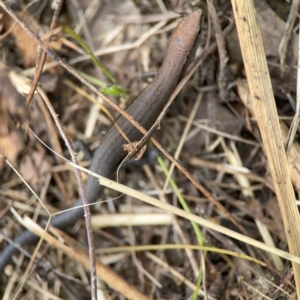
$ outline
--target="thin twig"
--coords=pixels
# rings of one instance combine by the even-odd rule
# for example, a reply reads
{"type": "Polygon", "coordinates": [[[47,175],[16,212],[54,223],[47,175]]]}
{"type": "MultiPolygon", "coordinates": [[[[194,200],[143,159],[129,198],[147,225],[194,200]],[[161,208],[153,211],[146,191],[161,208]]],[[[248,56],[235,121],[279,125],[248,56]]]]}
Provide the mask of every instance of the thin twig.
{"type": "Polygon", "coordinates": [[[222,100],[225,101],[227,92],[226,90],[227,84],[225,73],[226,66],[228,59],[227,51],[226,50],[224,37],[220,24],[216,10],[214,5],[213,0],[207,0],[207,4],[209,12],[211,17],[214,30],[219,54],[219,60],[220,64],[219,69],[218,83],[220,95],[222,100]]]}
{"type": "Polygon", "coordinates": [[[298,14],[298,10],[300,2],[300,0],[292,0],[292,3],[288,17],[288,19],[285,25],[284,33],[280,42],[279,49],[280,62],[280,66],[282,74],[283,74],[284,70],[284,66],[286,59],[287,50],[288,44],[289,43],[296,18],[298,14]]]}
{"type": "MultiPolygon", "coordinates": [[[[46,52],[42,51],[39,62],[38,63],[33,81],[29,92],[26,101],[27,104],[30,104],[37,85],[40,77],[43,70],[43,67],[46,60],[47,55],[46,52]]],[[[58,0],[60,1],[56,1],[56,6],[55,10],[53,14],[52,21],[50,27],[50,34],[48,34],[45,41],[45,44],[47,47],[52,38],[52,34],[51,33],[54,29],[56,25],[58,17],[62,7],[63,1],[64,0],[58,0]]]]}
{"type": "Polygon", "coordinates": [[[295,138],[295,136],[297,132],[300,119],[300,40],[299,38],[298,45],[298,60],[297,79],[297,89],[296,108],[296,112],[292,122],[291,128],[290,128],[286,144],[286,152],[288,157],[289,155],[289,153],[295,138]]]}
{"type": "MultiPolygon", "coordinates": [[[[80,170],[76,169],[75,168],[75,172],[79,187],[81,197],[83,204],[87,234],[90,263],[91,280],[92,292],[92,299],[97,299],[97,279],[95,258],[94,249],[94,244],[91,223],[90,211],[86,194],[83,181],[80,170]]],[[[72,160],[77,166],[78,163],[72,144],[53,107],[45,92],[44,92],[42,88],[38,87],[37,89],[39,93],[45,102],[63,138],[72,158],[72,160]]]]}

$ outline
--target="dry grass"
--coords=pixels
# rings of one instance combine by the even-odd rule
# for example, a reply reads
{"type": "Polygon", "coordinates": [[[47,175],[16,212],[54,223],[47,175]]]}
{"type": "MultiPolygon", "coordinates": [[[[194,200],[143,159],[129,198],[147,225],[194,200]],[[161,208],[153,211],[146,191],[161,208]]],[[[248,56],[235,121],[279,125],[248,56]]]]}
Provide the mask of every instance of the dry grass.
{"type": "MultiPolygon", "coordinates": [[[[189,299],[196,290],[200,298],[213,299],[296,299],[300,293],[299,250],[298,231],[300,227],[297,200],[300,187],[299,179],[298,108],[296,87],[298,44],[291,29],[298,1],[294,0],[288,24],[277,15],[276,8],[258,0],[253,7],[247,0],[231,1],[209,1],[202,6],[206,15],[203,22],[198,54],[191,77],[184,87],[154,136],[189,172],[188,177],[166,160],[161,160],[171,170],[168,178],[156,160],[149,166],[130,166],[119,171],[119,183],[114,179],[100,178],[100,183],[108,188],[93,208],[92,225],[94,235],[97,273],[98,299],[189,299]],[[236,26],[225,40],[225,33],[235,20],[236,26]],[[200,269],[203,275],[199,292],[196,287],[200,269]]],[[[0,179],[0,225],[2,233],[11,238],[18,236],[27,227],[45,240],[38,249],[35,244],[25,248],[30,254],[34,253],[30,263],[26,253],[18,254],[2,275],[0,290],[2,299],[90,299],[89,263],[84,222],[80,221],[68,234],[51,227],[47,234],[36,223],[37,219],[58,213],[63,209],[71,206],[78,192],[73,165],[66,160],[69,156],[42,98],[36,93],[29,107],[7,82],[9,77],[26,97],[31,87],[37,53],[36,45],[21,28],[13,24],[9,16],[3,12],[1,50],[3,62],[12,69],[0,68],[1,99],[0,106],[0,145],[11,165],[3,163],[0,179]],[[30,126],[28,131],[19,128],[23,121],[30,126]]],[[[68,1],[61,11],[59,23],[73,28],[90,47],[98,58],[117,79],[118,84],[129,91],[130,98],[112,97],[123,109],[148,84],[140,75],[158,70],[171,32],[181,18],[176,12],[190,12],[182,0],[175,6],[166,6],[158,1],[137,6],[134,2],[102,4],[83,1],[68,1]]],[[[111,122],[108,113],[116,115],[94,91],[81,84],[58,64],[46,59],[39,89],[44,89],[71,140],[83,139],[95,150],[111,122]]],[[[94,86],[109,85],[108,81],[74,39],[64,34],[61,25],[54,28],[55,35],[49,45],[65,63],[92,77],[94,86]]],[[[37,33],[45,35],[44,28],[50,28],[51,8],[47,3],[40,16],[34,5],[18,15],[37,33]]],[[[79,155],[80,166],[88,167],[89,163],[79,155]]],[[[0,246],[3,250],[8,243],[0,237],[0,246]]]]}

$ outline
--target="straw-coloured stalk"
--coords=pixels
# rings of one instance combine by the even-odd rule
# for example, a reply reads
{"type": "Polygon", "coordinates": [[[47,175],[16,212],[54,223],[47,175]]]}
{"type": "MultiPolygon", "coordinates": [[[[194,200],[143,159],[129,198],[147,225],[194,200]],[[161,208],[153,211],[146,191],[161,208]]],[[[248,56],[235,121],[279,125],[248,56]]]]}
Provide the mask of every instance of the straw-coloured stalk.
{"type": "MultiPolygon", "coordinates": [[[[296,205],[295,197],[289,173],[286,155],[281,137],[281,132],[270,79],[261,36],[256,20],[256,15],[253,0],[232,0],[233,9],[238,33],[249,86],[250,90],[252,106],[256,117],[261,134],[266,154],[269,162],[272,178],[279,203],[289,246],[290,253],[300,256],[300,244],[298,239],[300,226],[299,215],[296,205]]],[[[300,265],[293,262],[294,273],[297,290],[297,294],[300,295],[300,265]]]]}

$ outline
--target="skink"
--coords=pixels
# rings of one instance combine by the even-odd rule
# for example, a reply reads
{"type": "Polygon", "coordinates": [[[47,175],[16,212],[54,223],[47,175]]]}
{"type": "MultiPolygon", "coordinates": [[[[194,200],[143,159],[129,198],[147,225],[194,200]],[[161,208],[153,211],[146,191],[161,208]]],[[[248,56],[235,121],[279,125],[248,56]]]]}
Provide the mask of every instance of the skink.
{"type": "MultiPolygon", "coordinates": [[[[161,68],[157,76],[154,80],[137,98],[128,108],[126,111],[147,130],[153,125],[176,86],[184,68],[188,57],[192,51],[200,28],[201,10],[195,10],[194,12],[180,21],[171,38],[168,49],[161,68]]],[[[127,143],[114,124],[102,140],[100,145],[95,151],[91,165],[90,170],[99,174],[108,178],[122,160],[126,154],[121,146],[127,143]]],[[[74,224],[84,216],[83,209],[79,208],[61,214],[51,220],[51,225],[63,230],[74,224]]],[[[137,141],[142,138],[142,134],[126,119],[121,115],[116,121],[119,126],[123,131],[131,142],[137,141]]],[[[87,199],[89,203],[94,203],[99,197],[103,189],[98,180],[89,175],[86,186],[87,199]]],[[[11,258],[18,250],[12,245],[8,245],[0,255],[0,272],[2,272],[5,266],[10,262],[11,258]]],[[[39,238],[30,231],[26,231],[13,241],[22,246],[26,244],[36,242],[39,238]]],[[[73,208],[82,205],[82,200],[78,199],[73,208]]]]}

